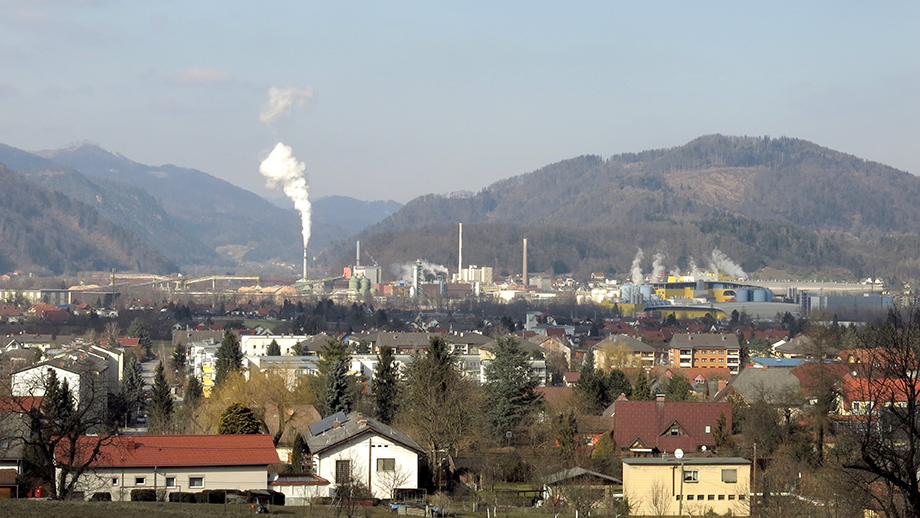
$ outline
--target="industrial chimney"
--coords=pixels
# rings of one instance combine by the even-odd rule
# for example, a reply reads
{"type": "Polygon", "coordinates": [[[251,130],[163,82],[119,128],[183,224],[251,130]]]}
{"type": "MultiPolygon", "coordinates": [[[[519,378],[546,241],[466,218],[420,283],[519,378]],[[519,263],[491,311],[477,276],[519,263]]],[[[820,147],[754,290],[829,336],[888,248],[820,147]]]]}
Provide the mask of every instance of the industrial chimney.
{"type": "Polygon", "coordinates": [[[527,238],[523,238],[523,265],[522,272],[523,270],[522,281],[525,287],[529,285],[528,271],[527,258],[527,238]]]}
{"type": "Polygon", "coordinates": [[[356,260],[355,267],[360,266],[360,241],[356,241],[356,260]]]}
{"type": "Polygon", "coordinates": [[[303,280],[307,281],[307,249],[308,248],[304,247],[303,271],[303,280]]]}
{"type": "Polygon", "coordinates": [[[458,270],[457,281],[462,283],[463,279],[462,255],[463,246],[462,223],[459,223],[459,240],[458,263],[458,270]]]}

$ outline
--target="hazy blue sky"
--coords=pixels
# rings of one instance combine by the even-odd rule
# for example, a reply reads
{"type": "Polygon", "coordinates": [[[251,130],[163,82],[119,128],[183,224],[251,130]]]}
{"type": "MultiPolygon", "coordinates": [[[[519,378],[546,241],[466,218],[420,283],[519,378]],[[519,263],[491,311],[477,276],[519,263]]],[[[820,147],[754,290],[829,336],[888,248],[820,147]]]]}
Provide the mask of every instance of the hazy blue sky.
{"type": "Polygon", "coordinates": [[[267,193],[257,167],[279,139],[291,146],[296,157],[306,163],[314,198],[331,194],[404,202],[423,193],[480,189],[497,180],[580,154],[613,154],[680,145],[703,134],[792,136],[920,174],[920,2],[407,2],[0,0],[0,143],[31,150],[57,148],[86,140],[143,163],[192,166],[262,194],[267,193]],[[269,128],[258,119],[272,87],[313,89],[313,98],[269,128]]]}

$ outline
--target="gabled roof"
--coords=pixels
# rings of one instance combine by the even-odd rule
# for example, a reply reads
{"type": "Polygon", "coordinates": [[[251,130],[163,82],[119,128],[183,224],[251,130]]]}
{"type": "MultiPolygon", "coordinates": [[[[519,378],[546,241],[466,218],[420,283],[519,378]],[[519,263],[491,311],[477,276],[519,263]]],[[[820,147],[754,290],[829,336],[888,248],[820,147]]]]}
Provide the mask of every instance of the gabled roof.
{"type": "Polygon", "coordinates": [[[622,484],[622,480],[580,467],[573,467],[548,475],[540,480],[545,485],[556,485],[571,479],[580,478],[594,478],[599,480],[606,484],[622,484]]]}
{"type": "Polygon", "coordinates": [[[730,392],[735,392],[749,404],[762,399],[768,402],[776,402],[789,395],[796,395],[800,393],[801,380],[792,373],[791,369],[781,368],[766,369],[748,368],[743,370],[728,383],[712,400],[721,402],[730,392]]]}
{"type": "Polygon", "coordinates": [[[614,421],[614,439],[617,445],[630,445],[638,438],[646,445],[668,453],[680,447],[686,451],[694,451],[701,446],[714,447],[715,443],[713,433],[721,414],[725,413],[726,423],[730,427],[732,416],[731,403],[670,402],[656,401],[616,401],[614,421]],[[662,431],[671,426],[675,422],[679,422],[684,435],[674,437],[662,435],[662,431]],[[705,431],[705,426],[710,426],[710,434],[705,431]]]}
{"type": "MultiPolygon", "coordinates": [[[[376,434],[391,440],[419,453],[424,453],[423,449],[407,434],[373,419],[364,417],[354,412],[347,415],[344,422],[339,421],[340,425],[328,429],[315,435],[311,425],[311,432],[306,438],[311,453],[315,455],[345,442],[366,434],[376,434]]],[[[330,417],[342,416],[340,414],[330,417]]]]}
{"type": "MultiPolygon", "coordinates": [[[[227,466],[266,465],[279,462],[279,457],[270,436],[266,434],[252,434],[250,435],[145,435],[113,437],[110,443],[103,446],[97,460],[93,465],[97,467],[134,467],[227,466]]],[[[96,437],[84,437],[87,442],[97,439],[96,437]]]]}

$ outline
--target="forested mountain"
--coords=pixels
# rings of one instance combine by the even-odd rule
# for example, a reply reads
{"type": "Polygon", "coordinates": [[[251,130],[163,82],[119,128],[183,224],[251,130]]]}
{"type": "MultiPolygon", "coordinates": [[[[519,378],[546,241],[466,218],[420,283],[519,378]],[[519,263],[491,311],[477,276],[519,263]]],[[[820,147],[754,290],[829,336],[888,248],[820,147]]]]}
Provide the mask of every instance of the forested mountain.
{"type": "Polygon", "coordinates": [[[199,240],[180,228],[180,224],[167,213],[156,199],[143,189],[121,181],[90,179],[72,168],[21,150],[0,144],[0,162],[21,174],[33,182],[63,194],[75,200],[91,205],[102,215],[130,232],[159,251],[174,263],[187,265],[192,264],[227,265],[231,262],[222,257],[199,240]]]}
{"type": "MultiPolygon", "coordinates": [[[[771,267],[803,275],[832,271],[855,277],[888,275],[920,278],[920,265],[893,250],[915,247],[920,220],[920,180],[913,175],[796,139],[712,136],[702,137],[680,147],[610,157],[584,156],[558,162],[527,174],[500,181],[469,197],[424,196],[411,201],[401,210],[358,236],[382,263],[404,263],[419,257],[449,265],[456,265],[456,222],[464,222],[464,263],[495,266],[515,272],[520,270],[521,237],[529,237],[531,271],[575,272],[584,275],[592,271],[626,272],[639,246],[650,256],[659,250],[667,255],[669,267],[686,268],[691,258],[703,264],[716,246],[750,270],[771,267]]],[[[329,257],[338,264],[347,261],[351,241],[331,248],[329,257]]]]}
{"type": "Polygon", "coordinates": [[[68,274],[91,270],[100,271],[112,268],[167,274],[176,271],[176,265],[127,231],[103,217],[92,207],[55,192],[36,185],[5,166],[0,166],[0,272],[18,269],[37,274],[68,274]]]}

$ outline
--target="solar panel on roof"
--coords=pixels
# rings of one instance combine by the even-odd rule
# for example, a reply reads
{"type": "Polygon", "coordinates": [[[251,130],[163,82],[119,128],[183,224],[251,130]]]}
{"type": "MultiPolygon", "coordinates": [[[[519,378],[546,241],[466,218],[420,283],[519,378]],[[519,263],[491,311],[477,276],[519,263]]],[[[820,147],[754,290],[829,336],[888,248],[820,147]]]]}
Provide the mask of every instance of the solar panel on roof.
{"type": "Polygon", "coordinates": [[[345,413],[340,411],[315,423],[311,424],[309,427],[311,434],[315,436],[323,433],[333,428],[335,422],[344,423],[348,420],[345,413]]]}

